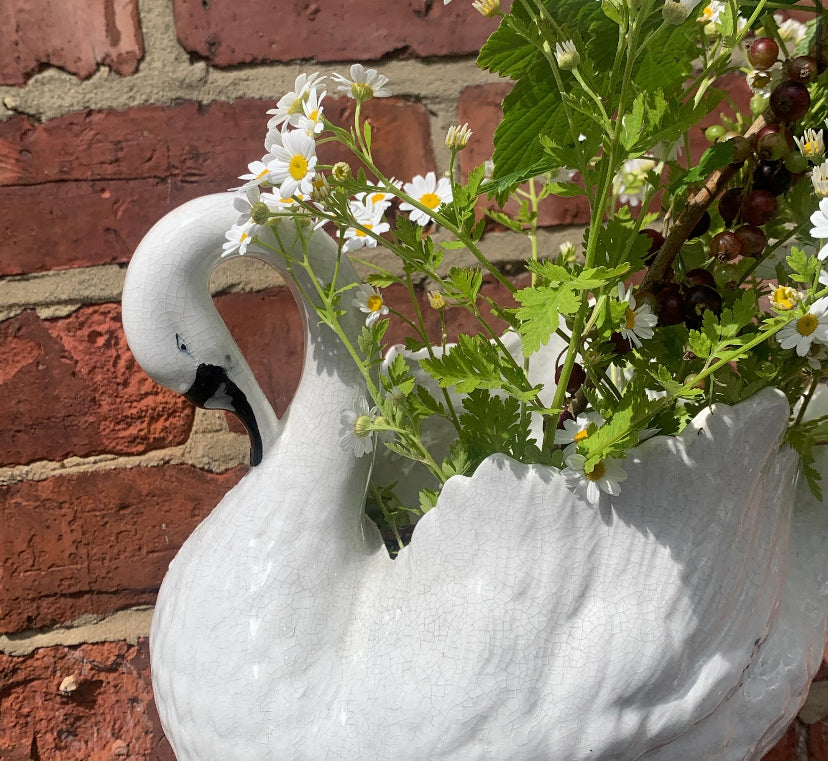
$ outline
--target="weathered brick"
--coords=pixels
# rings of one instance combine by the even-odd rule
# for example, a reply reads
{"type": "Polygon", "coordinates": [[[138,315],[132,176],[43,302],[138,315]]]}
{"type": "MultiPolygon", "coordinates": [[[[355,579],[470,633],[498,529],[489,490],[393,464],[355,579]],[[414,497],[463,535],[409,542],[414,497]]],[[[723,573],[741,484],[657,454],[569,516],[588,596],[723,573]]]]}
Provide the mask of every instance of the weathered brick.
{"type": "Polygon", "coordinates": [[[796,729],[795,723],[792,723],[784,734],[773,748],[763,757],[762,761],[796,761],[796,748],[797,744],[796,729]]]}
{"type": "Polygon", "coordinates": [[[828,717],[808,727],[808,739],[809,761],[828,761],[828,717]]]}
{"type": "Polygon", "coordinates": [[[388,56],[452,56],[476,53],[488,36],[497,26],[497,20],[482,17],[466,3],[454,3],[448,6],[431,0],[362,0],[353,3],[290,0],[280,3],[275,16],[273,5],[265,0],[250,0],[244,3],[215,0],[208,3],[201,0],[174,0],[177,37],[187,51],[202,57],[215,66],[224,66],[271,61],[288,61],[313,58],[319,62],[376,60],[388,56]]]}
{"type": "Polygon", "coordinates": [[[99,65],[104,64],[122,76],[134,73],[143,54],[143,42],[138,13],[138,0],[78,0],[68,3],[63,0],[6,0],[0,7],[0,28],[6,30],[0,50],[0,85],[23,85],[30,76],[46,66],[53,66],[83,78],[91,76],[99,65]]]}
{"type": "MultiPolygon", "coordinates": [[[[511,88],[510,84],[489,84],[471,86],[464,89],[458,102],[457,113],[458,124],[468,123],[474,134],[468,145],[460,154],[460,164],[461,170],[465,176],[470,170],[491,159],[494,151],[494,133],[502,118],[502,101],[511,88]]],[[[539,224],[543,226],[585,224],[589,218],[589,209],[585,197],[565,198],[551,196],[541,201],[539,208],[539,224]]],[[[498,208],[494,200],[481,199],[481,208],[498,208]]],[[[516,203],[510,201],[504,209],[512,215],[518,208],[516,203]]]]}
{"type": "MultiPolygon", "coordinates": [[[[127,261],[147,230],[168,211],[193,197],[234,187],[249,162],[262,158],[267,119],[265,111],[275,103],[269,100],[241,100],[202,107],[191,102],[171,107],[149,106],[119,111],[75,113],[39,125],[25,116],[0,123],[0,236],[6,243],[0,250],[0,276],[71,267],[127,261]]],[[[365,114],[373,123],[375,159],[387,174],[405,179],[434,167],[426,108],[396,99],[377,100],[366,105],[365,114]]],[[[352,102],[332,97],[325,105],[331,118],[352,119],[352,102]]],[[[321,151],[323,161],[342,157],[340,153],[321,151]]]]}
{"type": "Polygon", "coordinates": [[[41,648],[25,658],[0,654],[0,705],[0,758],[4,761],[107,761],[122,757],[144,761],[176,761],[163,732],[153,701],[147,639],[140,639],[137,645],[115,642],[68,647],[41,648]],[[76,689],[63,695],[58,688],[65,677],[74,677],[76,689]],[[126,750],[127,756],[118,755],[126,750]]]}
{"type": "Polygon", "coordinates": [[[23,464],[39,460],[62,460],[70,456],[85,456],[102,453],[135,454],[185,442],[193,419],[193,409],[182,397],[159,388],[140,370],[128,349],[122,329],[118,304],[106,304],[81,309],[66,318],[41,321],[34,312],[28,311],[0,324],[0,395],[4,400],[0,407],[0,427],[5,433],[0,442],[0,465],[23,464]]]}
{"type": "Polygon", "coordinates": [[[151,468],[119,469],[53,477],[43,481],[24,481],[0,489],[0,562],[4,580],[0,590],[0,631],[9,632],[42,627],[72,620],[84,614],[104,615],[130,605],[152,602],[168,565],[183,541],[247,470],[242,466],[218,476],[186,465],[151,468]]]}

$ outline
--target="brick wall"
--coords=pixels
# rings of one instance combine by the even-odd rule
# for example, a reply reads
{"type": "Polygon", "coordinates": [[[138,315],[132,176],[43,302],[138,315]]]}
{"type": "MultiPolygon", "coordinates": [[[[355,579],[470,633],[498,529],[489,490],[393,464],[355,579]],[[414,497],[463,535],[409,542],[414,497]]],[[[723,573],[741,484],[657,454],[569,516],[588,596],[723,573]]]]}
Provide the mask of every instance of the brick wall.
{"type": "MultiPolygon", "coordinates": [[[[247,440],[219,413],[195,411],[180,398],[155,386],[133,362],[121,330],[119,301],[125,266],[141,237],[160,216],[190,198],[230,187],[249,161],[259,158],[267,110],[302,70],[331,71],[344,62],[369,61],[392,80],[395,97],[369,104],[377,161],[390,174],[404,179],[426,170],[447,168],[443,137],[449,124],[468,121],[476,136],[463,158],[467,166],[487,159],[504,85],[476,70],[474,54],[493,26],[460,0],[448,6],[429,0],[361,0],[355,3],[247,0],[6,0],[0,7],[0,28],[7,30],[0,48],[0,425],[0,593],[0,760],[5,761],[101,761],[115,757],[172,760],[152,703],[147,643],[151,606],[166,566],[186,536],[246,470],[247,440]],[[315,63],[298,67],[297,58],[314,58],[315,63]]],[[[298,316],[279,278],[263,266],[235,264],[221,269],[214,279],[218,307],[234,332],[274,406],[283,412],[299,376],[300,348],[298,316]]],[[[828,760],[828,722],[794,724],[767,759],[781,761],[828,760]]],[[[572,203],[550,202],[543,212],[548,246],[579,235],[585,209],[572,203]]],[[[495,232],[484,239],[486,253],[505,264],[526,254],[515,241],[495,232]]],[[[347,117],[348,102],[326,100],[327,113],[347,117]]],[[[819,706],[804,718],[819,719],[819,706]]]]}

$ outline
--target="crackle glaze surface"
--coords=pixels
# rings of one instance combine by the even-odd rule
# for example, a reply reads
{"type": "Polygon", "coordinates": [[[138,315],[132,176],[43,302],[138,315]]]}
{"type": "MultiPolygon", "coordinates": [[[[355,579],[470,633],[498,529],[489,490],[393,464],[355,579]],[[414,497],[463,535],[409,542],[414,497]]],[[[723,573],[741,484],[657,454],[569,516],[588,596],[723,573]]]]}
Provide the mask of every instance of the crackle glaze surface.
{"type": "MultiPolygon", "coordinates": [[[[770,389],[735,407],[719,406],[700,414],[678,438],[655,437],[629,453],[622,493],[594,508],[570,494],[557,471],[492,455],[471,478],[455,477],[445,485],[438,506],[419,522],[410,545],[392,562],[362,511],[371,458],[356,459],[338,445],[339,414],[366,391],[341,345],[313,317],[306,319],[306,370],[286,417],[277,421],[209,301],[206,279],[236,214],[230,195],[199,198],[167,216],[146,236],[129,268],[124,297],[124,325],[137,359],[154,378],[179,391],[190,387],[198,362],[218,363],[249,401],[262,434],[264,457],[193,533],[171,565],[158,599],[151,639],[154,690],[163,724],[179,761],[392,761],[518,761],[749,760],[761,758],[796,713],[820,660],[826,632],[826,509],[797,484],[796,457],[778,446],[789,415],[785,398],[770,389]]],[[[307,249],[320,277],[331,276],[335,246],[318,232],[307,249]]],[[[254,253],[284,270],[282,258],[264,250],[254,253]]],[[[295,235],[283,224],[281,245],[295,248],[295,235]]],[[[342,267],[342,284],[357,278],[349,266],[342,267]]],[[[361,325],[356,315],[347,328],[356,336],[361,325]]]]}

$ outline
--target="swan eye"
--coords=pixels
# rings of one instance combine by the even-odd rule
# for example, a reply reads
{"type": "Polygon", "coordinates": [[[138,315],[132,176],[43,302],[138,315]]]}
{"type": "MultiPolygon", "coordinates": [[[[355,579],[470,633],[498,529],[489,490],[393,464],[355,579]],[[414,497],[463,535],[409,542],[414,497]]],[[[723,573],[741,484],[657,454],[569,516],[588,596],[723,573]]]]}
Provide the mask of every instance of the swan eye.
{"type": "Polygon", "coordinates": [[[186,344],[182,336],[176,333],[175,337],[178,350],[188,354],[190,353],[186,344]]]}

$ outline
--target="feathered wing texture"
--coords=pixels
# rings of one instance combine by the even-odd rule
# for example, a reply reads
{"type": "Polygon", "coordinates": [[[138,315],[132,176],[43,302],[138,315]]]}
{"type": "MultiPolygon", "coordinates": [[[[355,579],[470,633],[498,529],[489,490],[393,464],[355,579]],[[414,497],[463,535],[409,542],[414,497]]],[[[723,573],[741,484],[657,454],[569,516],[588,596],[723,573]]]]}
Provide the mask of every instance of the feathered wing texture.
{"type": "MultiPolygon", "coordinates": [[[[337,446],[338,410],[360,392],[359,382],[314,322],[300,391],[291,410],[274,429],[261,466],[251,471],[191,537],[174,560],[159,597],[152,633],[153,674],[161,715],[179,761],[317,760],[428,761],[606,761],[648,759],[683,761],[705,749],[705,758],[720,761],[756,759],[797,709],[824,638],[825,508],[795,489],[796,458],[778,446],[789,415],[786,399],[770,389],[735,407],[720,405],[699,415],[678,438],[656,437],[630,452],[623,492],[594,508],[574,496],[555,469],[523,465],[500,455],[488,458],[471,478],[455,477],[446,484],[437,506],[420,521],[410,545],[392,563],[360,516],[368,466],[337,446]],[[800,503],[788,551],[789,517],[795,493],[800,503]]],[[[146,326],[142,307],[129,310],[139,342],[174,386],[178,378],[155,345],[176,348],[167,333],[181,322],[207,345],[219,318],[192,294],[186,277],[164,296],[164,319],[146,326]]],[[[213,213],[231,214],[224,200],[197,204],[206,227],[213,213]]],[[[161,234],[155,238],[159,257],[180,256],[180,239],[168,245],[161,234]]],[[[192,239],[183,247],[195,257],[205,239],[192,239]]],[[[314,255],[324,256],[329,246],[321,240],[314,255]]]]}

